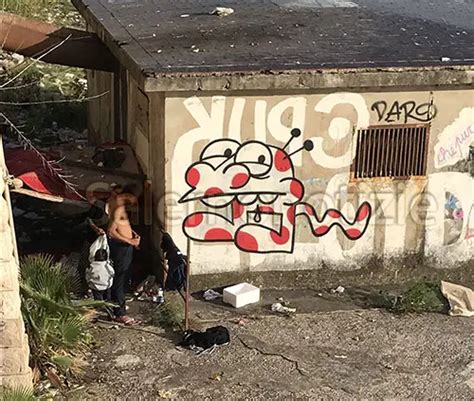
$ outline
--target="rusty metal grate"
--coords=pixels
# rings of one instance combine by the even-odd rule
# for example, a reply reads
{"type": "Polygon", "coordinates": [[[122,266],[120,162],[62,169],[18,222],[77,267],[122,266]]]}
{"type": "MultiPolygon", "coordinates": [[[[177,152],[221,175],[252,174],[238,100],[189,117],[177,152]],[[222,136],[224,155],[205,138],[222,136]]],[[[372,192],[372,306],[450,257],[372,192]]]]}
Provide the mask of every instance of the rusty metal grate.
{"type": "Polygon", "coordinates": [[[429,131],[429,126],[425,125],[404,125],[402,126],[375,126],[358,130],[357,134],[356,153],[352,169],[355,178],[391,177],[392,178],[405,178],[413,176],[424,176],[426,173],[426,165],[429,131]]]}

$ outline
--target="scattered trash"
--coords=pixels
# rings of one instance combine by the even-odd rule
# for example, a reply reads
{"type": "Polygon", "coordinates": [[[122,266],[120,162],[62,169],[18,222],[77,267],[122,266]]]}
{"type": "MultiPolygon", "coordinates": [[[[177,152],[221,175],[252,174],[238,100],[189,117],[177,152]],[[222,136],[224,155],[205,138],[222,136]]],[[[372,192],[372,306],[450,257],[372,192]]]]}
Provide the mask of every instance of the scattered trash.
{"type": "Polygon", "coordinates": [[[165,399],[169,399],[173,398],[174,394],[172,391],[168,390],[159,390],[158,394],[160,398],[165,399]]]}
{"type": "Polygon", "coordinates": [[[284,306],[280,303],[275,303],[271,305],[271,310],[274,312],[282,313],[287,314],[294,313],[296,312],[296,308],[292,308],[290,307],[284,306]]]}
{"type": "Polygon", "coordinates": [[[230,15],[234,13],[234,9],[226,7],[217,7],[209,14],[214,15],[216,15],[220,17],[225,17],[230,15]]]}
{"type": "Polygon", "coordinates": [[[186,18],[190,16],[190,14],[181,14],[180,17],[182,18],[186,18]]]}
{"type": "Polygon", "coordinates": [[[222,376],[224,375],[224,372],[219,372],[221,373],[216,373],[211,376],[210,378],[211,380],[220,381],[222,380],[222,376]]]}
{"type": "Polygon", "coordinates": [[[443,62],[447,62],[451,61],[451,58],[447,57],[441,57],[441,61],[443,62]]]}
{"type": "Polygon", "coordinates": [[[122,166],[126,159],[126,155],[125,151],[123,147],[110,147],[106,148],[102,147],[97,147],[93,156],[92,155],[92,160],[97,166],[102,167],[117,169],[122,166]]]}
{"type": "Polygon", "coordinates": [[[244,318],[236,318],[238,319],[233,319],[228,321],[230,322],[237,325],[244,326],[249,323],[249,320],[244,318]]]}
{"type": "Polygon", "coordinates": [[[259,302],[260,298],[260,290],[259,288],[247,283],[242,283],[229,287],[225,288],[223,292],[223,301],[230,304],[236,308],[242,307],[246,305],[259,302]]]}
{"type": "Polygon", "coordinates": [[[346,289],[342,286],[338,286],[337,288],[333,289],[332,288],[330,292],[334,294],[335,293],[342,294],[345,290],[346,289]]]}
{"type": "Polygon", "coordinates": [[[159,304],[164,304],[164,297],[163,290],[160,286],[154,275],[150,275],[142,282],[138,286],[134,293],[137,300],[142,301],[148,301],[159,304]]]}
{"type": "Polygon", "coordinates": [[[320,297],[324,296],[323,295],[323,293],[318,293],[317,295],[320,297]]]}
{"type": "Polygon", "coordinates": [[[450,306],[449,315],[452,316],[468,316],[466,317],[474,316],[474,291],[469,288],[460,285],[454,284],[449,282],[441,281],[441,291],[448,301],[450,306]]]}
{"type": "Polygon", "coordinates": [[[277,297],[277,301],[282,302],[284,301],[284,298],[283,297],[279,297],[278,299],[277,297]]]}
{"type": "Polygon", "coordinates": [[[212,289],[207,289],[203,294],[204,299],[207,301],[216,300],[214,299],[222,298],[222,295],[212,289]]]}
{"type": "Polygon", "coordinates": [[[340,359],[347,359],[347,356],[345,355],[334,355],[335,358],[340,359]]]}

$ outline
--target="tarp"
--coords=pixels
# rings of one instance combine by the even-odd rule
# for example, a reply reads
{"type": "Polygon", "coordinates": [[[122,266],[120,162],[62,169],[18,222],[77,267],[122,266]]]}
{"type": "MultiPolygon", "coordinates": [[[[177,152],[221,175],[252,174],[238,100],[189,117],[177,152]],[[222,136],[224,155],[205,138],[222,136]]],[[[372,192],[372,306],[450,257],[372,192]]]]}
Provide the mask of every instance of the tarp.
{"type": "Polygon", "coordinates": [[[32,150],[20,148],[5,148],[6,163],[9,173],[22,181],[29,188],[37,192],[45,194],[60,196],[67,199],[77,200],[81,200],[80,196],[69,189],[64,181],[52,172],[37,153],[32,150]]]}

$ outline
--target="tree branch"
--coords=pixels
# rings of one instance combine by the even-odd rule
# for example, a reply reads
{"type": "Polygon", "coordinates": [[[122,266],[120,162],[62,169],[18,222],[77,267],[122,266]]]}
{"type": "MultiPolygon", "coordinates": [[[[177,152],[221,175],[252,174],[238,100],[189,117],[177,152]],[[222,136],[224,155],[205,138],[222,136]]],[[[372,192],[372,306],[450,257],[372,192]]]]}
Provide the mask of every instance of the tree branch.
{"type": "MultiPolygon", "coordinates": [[[[30,102],[14,102],[0,101],[0,105],[21,106],[26,106],[46,104],[72,103],[80,103],[100,98],[110,93],[107,91],[100,94],[82,98],[72,99],[49,100],[30,102]]],[[[0,92],[2,89],[0,87],[0,92]]],[[[4,89],[9,89],[8,87],[4,89]]]]}
{"type": "Polygon", "coordinates": [[[65,186],[68,191],[76,195],[81,199],[85,200],[85,198],[76,190],[76,186],[67,180],[65,175],[62,173],[62,169],[59,167],[57,162],[51,161],[46,158],[33,144],[24,134],[24,133],[17,128],[14,123],[7,118],[4,114],[0,112],[0,117],[2,117],[7,124],[14,130],[17,135],[19,142],[25,147],[31,150],[42,160],[43,166],[49,170],[51,174],[61,181],[65,186]]]}
{"type": "Polygon", "coordinates": [[[10,84],[10,83],[14,81],[31,67],[34,65],[44,57],[55,50],[67,41],[72,35],[69,35],[63,40],[52,47],[47,51],[37,58],[33,59],[33,62],[31,63],[23,69],[17,74],[9,80],[0,86],[0,88],[3,88],[10,84]]]}

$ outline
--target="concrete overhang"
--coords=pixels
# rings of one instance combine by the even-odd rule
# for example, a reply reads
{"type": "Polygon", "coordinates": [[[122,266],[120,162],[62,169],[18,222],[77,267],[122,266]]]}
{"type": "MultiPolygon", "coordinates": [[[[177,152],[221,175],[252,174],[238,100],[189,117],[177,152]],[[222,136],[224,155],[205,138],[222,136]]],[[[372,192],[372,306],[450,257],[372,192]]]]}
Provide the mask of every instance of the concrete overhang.
{"type": "Polygon", "coordinates": [[[428,67],[384,68],[328,69],[312,70],[298,70],[275,72],[266,71],[258,72],[240,72],[197,74],[172,74],[159,76],[147,75],[143,73],[135,76],[146,92],[160,91],[164,92],[203,91],[278,90],[284,91],[293,90],[348,90],[415,89],[439,89],[457,87],[467,87],[474,84],[474,65],[463,66],[428,67]]]}

